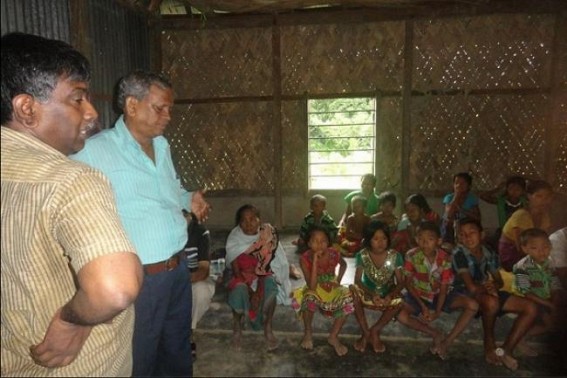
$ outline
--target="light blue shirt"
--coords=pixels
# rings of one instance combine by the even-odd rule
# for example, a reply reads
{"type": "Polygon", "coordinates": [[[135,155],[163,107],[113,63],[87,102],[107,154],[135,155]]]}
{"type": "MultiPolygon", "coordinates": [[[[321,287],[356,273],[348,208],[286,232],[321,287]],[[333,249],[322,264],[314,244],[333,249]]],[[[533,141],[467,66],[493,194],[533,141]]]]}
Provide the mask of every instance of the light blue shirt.
{"type": "Polygon", "coordinates": [[[163,135],[152,139],[155,155],[155,164],[143,151],[141,147],[128,130],[121,116],[117,121],[114,128],[105,130],[93,136],[86,141],[85,147],[71,158],[85,163],[102,171],[111,182],[116,199],[120,219],[143,264],[150,264],[164,260],[183,249],[187,241],[187,223],[181,211],[183,208],[190,209],[191,194],[183,188],[174,168],[169,145],[163,135]]]}

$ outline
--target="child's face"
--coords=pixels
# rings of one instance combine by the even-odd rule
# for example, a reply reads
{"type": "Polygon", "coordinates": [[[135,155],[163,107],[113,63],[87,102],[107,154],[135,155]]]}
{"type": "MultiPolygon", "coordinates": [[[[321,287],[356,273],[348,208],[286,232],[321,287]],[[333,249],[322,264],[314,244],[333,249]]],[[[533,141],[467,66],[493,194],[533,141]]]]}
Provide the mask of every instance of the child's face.
{"type": "Polygon", "coordinates": [[[516,203],[520,201],[520,198],[524,195],[525,191],[524,188],[520,185],[515,183],[511,183],[507,186],[506,191],[506,196],[512,203],[516,203]]]}
{"type": "Polygon", "coordinates": [[[530,238],[525,244],[521,246],[523,252],[531,257],[536,263],[541,264],[545,262],[549,258],[551,249],[551,245],[548,239],[543,237],[537,237],[533,238],[530,238]]]}
{"type": "Polygon", "coordinates": [[[380,209],[385,215],[389,215],[393,214],[394,208],[395,208],[392,202],[388,201],[381,203],[380,208],[380,209]]]}
{"type": "Polygon", "coordinates": [[[462,244],[468,249],[472,251],[477,249],[481,244],[482,236],[482,232],[473,224],[465,224],[460,227],[459,238],[462,244]]]}
{"type": "Polygon", "coordinates": [[[370,178],[364,178],[361,183],[361,189],[363,193],[367,196],[373,192],[374,190],[375,185],[372,179],[370,178]]]}
{"type": "Polygon", "coordinates": [[[363,201],[357,200],[356,200],[352,202],[352,209],[354,214],[364,214],[364,212],[365,210],[363,201]]]}
{"type": "Polygon", "coordinates": [[[372,250],[378,252],[382,252],[386,250],[388,246],[388,239],[385,234],[382,230],[377,230],[370,241],[370,245],[372,250]]]}
{"type": "Polygon", "coordinates": [[[323,251],[327,249],[329,244],[329,241],[326,234],[324,232],[320,231],[314,231],[311,235],[309,240],[308,245],[311,250],[315,252],[319,252],[323,251]]]}
{"type": "Polygon", "coordinates": [[[469,187],[468,183],[464,178],[460,177],[456,177],[454,180],[453,185],[454,192],[468,192],[470,188],[469,187]]]}
{"type": "Polygon", "coordinates": [[[441,245],[441,240],[434,231],[425,230],[423,231],[419,231],[416,240],[418,245],[423,251],[423,252],[427,254],[432,253],[441,245]]]}
{"type": "Polygon", "coordinates": [[[406,205],[406,212],[407,216],[411,223],[417,223],[421,221],[422,217],[422,212],[419,206],[418,206],[414,204],[410,203],[406,205]]]}
{"type": "Polygon", "coordinates": [[[546,189],[540,189],[535,192],[529,196],[529,208],[538,211],[544,211],[548,209],[550,205],[552,200],[553,194],[550,190],[546,189]]]}
{"type": "Polygon", "coordinates": [[[315,201],[311,206],[311,210],[314,215],[319,216],[322,214],[326,207],[326,203],[322,201],[315,201]]]}

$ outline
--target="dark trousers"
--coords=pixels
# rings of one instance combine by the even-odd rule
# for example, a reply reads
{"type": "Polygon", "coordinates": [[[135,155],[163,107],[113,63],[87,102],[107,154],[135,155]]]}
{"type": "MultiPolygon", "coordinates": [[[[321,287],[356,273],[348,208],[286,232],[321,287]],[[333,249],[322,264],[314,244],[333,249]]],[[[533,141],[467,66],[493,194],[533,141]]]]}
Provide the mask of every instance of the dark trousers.
{"type": "Polygon", "coordinates": [[[193,372],[190,340],[191,336],[191,312],[192,294],[190,278],[190,274],[185,264],[181,264],[173,270],[151,275],[145,275],[141,291],[135,303],[135,323],[133,341],[133,376],[180,376],[191,377],[193,372]]]}

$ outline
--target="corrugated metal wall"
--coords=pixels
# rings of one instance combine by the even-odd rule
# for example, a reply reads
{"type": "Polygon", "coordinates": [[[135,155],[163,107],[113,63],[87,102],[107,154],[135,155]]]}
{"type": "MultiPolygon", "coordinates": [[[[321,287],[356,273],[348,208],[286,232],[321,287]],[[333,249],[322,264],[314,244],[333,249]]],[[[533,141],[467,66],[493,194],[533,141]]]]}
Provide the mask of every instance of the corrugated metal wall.
{"type": "Polygon", "coordinates": [[[49,38],[59,39],[70,43],[69,12],[68,0],[1,0],[1,30],[2,34],[17,31],[40,35],[49,38]]]}
{"type": "Polygon", "coordinates": [[[72,44],[72,35],[81,34],[86,42],[85,46],[75,46],[90,59],[93,72],[91,84],[93,102],[98,110],[101,127],[108,128],[116,118],[112,105],[113,90],[117,79],[134,69],[150,69],[149,29],[145,15],[125,6],[114,0],[92,0],[81,2],[86,9],[81,9],[81,13],[87,16],[75,23],[81,30],[71,30],[71,20],[79,15],[73,13],[72,0],[1,0],[1,33],[19,31],[62,40],[72,44]]]}

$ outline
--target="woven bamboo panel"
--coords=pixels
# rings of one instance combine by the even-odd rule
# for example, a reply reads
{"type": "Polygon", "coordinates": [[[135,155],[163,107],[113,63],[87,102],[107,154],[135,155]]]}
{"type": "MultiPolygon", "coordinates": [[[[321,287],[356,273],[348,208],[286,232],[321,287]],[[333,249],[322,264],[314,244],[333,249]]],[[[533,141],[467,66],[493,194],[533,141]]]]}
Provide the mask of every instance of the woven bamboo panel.
{"type": "Polygon", "coordinates": [[[549,85],[554,16],[550,15],[497,15],[480,17],[453,19],[442,19],[419,21],[415,23],[413,82],[413,87],[418,90],[477,89],[544,87],[549,85]]]}
{"type": "Polygon", "coordinates": [[[174,162],[185,187],[189,189],[202,188],[215,191],[230,190],[245,192],[252,194],[266,194],[273,195],[274,181],[273,177],[274,155],[272,140],[271,104],[264,102],[231,103],[199,105],[175,105],[174,116],[166,134],[170,143],[174,162]]]}
{"type": "Polygon", "coordinates": [[[249,29],[193,30],[167,30],[163,32],[161,40],[163,69],[171,78],[178,98],[210,98],[232,96],[249,96],[272,95],[272,61],[271,28],[250,28],[249,29]]]}
{"type": "Polygon", "coordinates": [[[380,90],[400,90],[402,85],[404,32],[404,22],[385,22],[380,23],[302,26],[292,26],[282,27],[281,35],[282,63],[282,90],[284,94],[316,93],[342,93],[380,90]]]}
{"type": "Polygon", "coordinates": [[[414,190],[437,190],[450,187],[453,174],[462,171],[470,171],[475,179],[473,184],[476,189],[487,189],[504,180],[508,175],[517,174],[531,176],[540,176],[544,171],[544,151],[549,146],[545,139],[546,116],[548,96],[543,95],[460,96],[426,96],[413,99],[412,106],[411,148],[410,159],[410,188],[414,190]]]}
{"type": "Polygon", "coordinates": [[[400,168],[402,164],[401,160],[402,156],[402,102],[400,97],[380,97],[377,102],[377,123],[376,150],[377,193],[386,190],[397,191],[401,191],[401,181],[402,173],[400,168]]]}
{"type": "Polygon", "coordinates": [[[292,194],[305,193],[307,190],[308,174],[308,148],[306,124],[306,105],[304,101],[284,101],[282,104],[282,191],[286,194],[292,194]]]}
{"type": "MultiPolygon", "coordinates": [[[[553,136],[558,142],[556,151],[552,160],[554,162],[553,166],[554,176],[552,183],[557,190],[562,193],[567,194],[567,101],[563,101],[560,107],[559,123],[556,127],[557,134],[553,136]]],[[[562,98],[567,100],[567,92],[564,92],[562,98]]]]}

